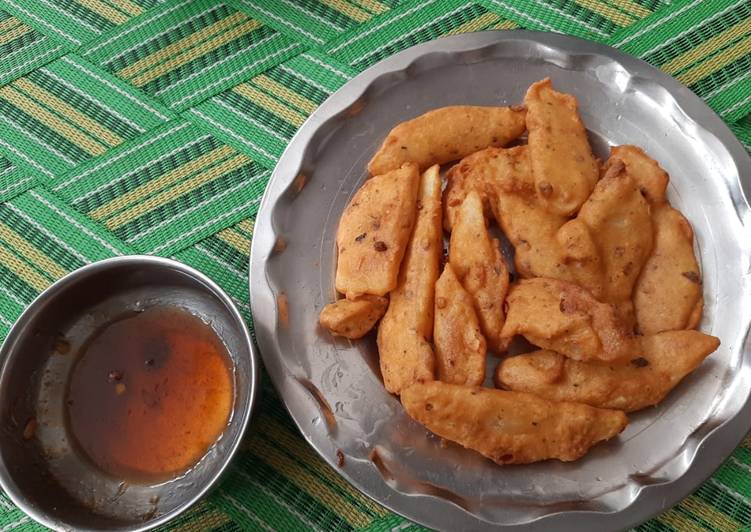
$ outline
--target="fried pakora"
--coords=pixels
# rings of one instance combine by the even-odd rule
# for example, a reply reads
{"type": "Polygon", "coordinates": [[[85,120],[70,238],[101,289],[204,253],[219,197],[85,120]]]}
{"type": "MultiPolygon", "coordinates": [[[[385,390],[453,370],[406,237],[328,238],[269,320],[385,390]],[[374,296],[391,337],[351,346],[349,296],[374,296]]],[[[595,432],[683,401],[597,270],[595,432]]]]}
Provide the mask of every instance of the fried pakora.
{"type": "Polygon", "coordinates": [[[319,321],[321,325],[334,335],[354,339],[360,338],[369,332],[386,311],[389,299],[381,296],[363,295],[353,299],[341,299],[324,307],[319,316],[319,321]]]}

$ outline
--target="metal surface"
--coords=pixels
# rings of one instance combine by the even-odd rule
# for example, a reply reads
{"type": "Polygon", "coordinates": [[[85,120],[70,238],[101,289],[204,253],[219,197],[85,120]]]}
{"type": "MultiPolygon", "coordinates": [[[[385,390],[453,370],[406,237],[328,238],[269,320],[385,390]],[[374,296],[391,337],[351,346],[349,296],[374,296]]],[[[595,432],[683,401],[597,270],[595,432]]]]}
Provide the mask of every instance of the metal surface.
{"type": "Polygon", "coordinates": [[[250,336],[243,319],[228,296],[205,275],[179,262],[156,257],[129,256],[114,258],[88,265],[64,277],[45,290],[27,309],[12,328],[0,352],[3,363],[0,379],[0,486],[15,504],[37,521],[55,530],[147,530],[172,519],[202,497],[218,479],[238,447],[249,419],[257,388],[257,362],[250,336]],[[101,472],[73,450],[64,419],[65,388],[78,349],[97,328],[128,311],[137,311],[158,304],[170,304],[184,308],[210,325],[226,345],[232,359],[235,391],[234,409],[224,433],[197,464],[176,479],[151,485],[124,482],[101,472]],[[37,419],[36,436],[27,442],[22,435],[27,419],[37,419]],[[70,346],[68,355],[53,354],[55,342],[62,337],[70,346]]]}
{"type": "Polygon", "coordinates": [[[649,65],[606,46],[561,35],[522,31],[465,34],[420,45],[386,59],[352,80],[330,98],[305,122],[277,165],[258,214],[252,247],[250,285],[256,334],[265,365],[292,416],[311,445],[351,483],[378,502],[415,521],[434,528],[480,530],[500,526],[529,530],[624,529],[657,514],[690,493],[717,468],[751,428],[751,341],[748,334],[751,317],[751,212],[742,190],[750,191],[751,159],[723,122],[687,88],[649,65]],[[700,329],[722,339],[722,346],[656,408],[631,415],[631,423],[618,439],[597,447],[582,460],[568,464],[552,461],[526,466],[499,467],[473,453],[452,445],[442,449],[439,440],[406,416],[397,399],[382,388],[373,337],[355,342],[333,338],[316,325],[320,308],[334,299],[335,231],[343,207],[366,177],[365,165],[391,127],[432,108],[452,104],[511,104],[520,102],[529,84],[550,75],[557,89],[577,95],[582,115],[601,157],[608,144],[633,143],[643,147],[671,173],[669,199],[693,224],[703,269],[706,307],[700,329]],[[338,449],[346,456],[344,466],[336,467],[338,449]],[[281,306],[288,306],[288,318],[278,315],[281,306]]]}

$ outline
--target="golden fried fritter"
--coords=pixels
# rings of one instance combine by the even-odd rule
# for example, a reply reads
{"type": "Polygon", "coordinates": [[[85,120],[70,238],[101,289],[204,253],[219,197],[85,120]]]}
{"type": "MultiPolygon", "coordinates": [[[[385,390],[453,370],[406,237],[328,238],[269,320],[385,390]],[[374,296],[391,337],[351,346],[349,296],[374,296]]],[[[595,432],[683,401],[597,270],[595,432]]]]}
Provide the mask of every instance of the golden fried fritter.
{"type": "Polygon", "coordinates": [[[360,338],[372,329],[375,324],[385,313],[388,305],[388,298],[379,296],[363,295],[353,299],[342,299],[325,306],[321,312],[319,318],[320,324],[334,335],[354,339],[360,338]]]}
{"type": "Polygon", "coordinates": [[[417,218],[399,274],[398,286],[391,292],[389,307],[379,326],[377,339],[381,370],[387,391],[398,394],[404,387],[413,383],[433,379],[435,363],[435,358],[429,342],[432,338],[433,326],[434,288],[439,274],[440,260],[443,248],[441,222],[441,182],[438,167],[434,165],[421,175],[418,200],[417,218]]]}
{"type": "Polygon", "coordinates": [[[472,297],[463,288],[449,263],[445,267],[435,287],[435,310],[434,343],[436,359],[437,379],[446,382],[456,384],[479,385],[483,383],[485,375],[486,342],[481,332],[472,297]]]}
{"type": "Polygon", "coordinates": [[[416,214],[416,201],[420,177],[416,164],[409,163],[396,170],[371,178],[362,185],[342,214],[337,233],[338,258],[335,283],[337,291],[351,298],[364,294],[383,296],[396,287],[400,265],[412,231],[416,214]]]}
{"type": "Polygon", "coordinates": [[[556,351],[576,360],[597,360],[610,361],[627,358],[638,348],[634,338],[618,319],[612,306],[598,301],[586,290],[574,284],[552,279],[536,278],[522,280],[512,285],[506,300],[508,310],[502,336],[508,339],[519,333],[530,342],[539,347],[556,351]]]}
{"type": "Polygon", "coordinates": [[[676,210],[665,204],[655,208],[652,215],[655,239],[654,247],[636,283],[633,298],[638,330],[644,334],[654,334],[662,331],[695,328],[700,321],[703,308],[702,281],[698,263],[694,253],[692,228],[687,220],[676,210]]]}
{"type": "Polygon", "coordinates": [[[599,177],[599,170],[587,138],[586,130],[579,115],[575,96],[554,91],[549,77],[530,86],[524,100],[527,107],[528,150],[536,189],[541,204],[549,211],[562,216],[574,215],[590,194],[599,177]]]}
{"type": "Polygon", "coordinates": [[[605,166],[606,171],[617,159],[625,163],[626,173],[634,179],[642,194],[651,205],[660,205],[666,201],[666,190],[669,179],[667,172],[661,168],[659,164],[648,156],[641,148],[631,145],[624,145],[611,148],[611,155],[605,166]]]}
{"type": "Polygon", "coordinates": [[[584,455],[593,445],[617,436],[629,422],[622,411],[599,409],[579,403],[555,403],[530,394],[450,384],[435,381],[408,387],[401,395],[402,404],[409,415],[437,435],[480,453],[499,464],[524,464],[550,459],[573,461],[584,455]]]}
{"type": "Polygon", "coordinates": [[[464,200],[460,208],[451,236],[449,254],[449,260],[459,280],[467,291],[472,296],[483,334],[487,340],[489,349],[497,353],[504,352],[507,347],[507,341],[501,338],[501,331],[504,321],[503,303],[508,289],[509,273],[501,253],[499,242],[491,237],[486,226],[480,194],[471,190],[464,200]]]}
{"type": "Polygon", "coordinates": [[[617,409],[630,412],[658,404],[683,378],[691,372],[711,353],[719,347],[719,339],[696,331],[670,331],[640,338],[640,349],[631,361],[620,364],[608,364],[600,362],[582,362],[570,359],[552,351],[543,350],[507,358],[498,365],[495,375],[496,386],[515,391],[532,393],[553,401],[568,401],[585,403],[596,407],[617,409]]]}
{"type": "Polygon", "coordinates": [[[433,110],[406,122],[402,122],[391,130],[378,151],[368,164],[368,169],[373,176],[399,168],[404,162],[415,162],[422,170],[434,164],[442,164],[459,159],[474,152],[490,146],[503,146],[520,136],[525,130],[525,108],[465,106],[450,106],[433,110]]]}

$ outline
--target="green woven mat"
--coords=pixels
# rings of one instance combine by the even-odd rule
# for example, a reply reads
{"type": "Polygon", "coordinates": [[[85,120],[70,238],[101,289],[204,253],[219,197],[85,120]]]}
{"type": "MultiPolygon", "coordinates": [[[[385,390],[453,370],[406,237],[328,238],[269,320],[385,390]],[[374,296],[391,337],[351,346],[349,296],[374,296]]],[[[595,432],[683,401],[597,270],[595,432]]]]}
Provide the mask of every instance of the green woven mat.
{"type": "MultiPolygon", "coordinates": [[[[206,272],[231,294],[249,322],[247,267],[253,222],[264,187],[284,147],[308,115],[335,90],[359,72],[383,58],[412,45],[446,35],[479,30],[521,28],[561,32],[610,44],[648,61],[681,80],[724,118],[748,149],[751,145],[751,7],[748,0],[139,0],[0,0],[0,337],[4,335],[27,304],[51,282],[83,264],[118,254],[147,253],[173,257],[206,272]]],[[[259,413],[239,454],[220,489],[166,528],[189,530],[308,529],[331,530],[401,530],[418,528],[370,501],[347,484],[305,444],[264,375],[259,413]]],[[[738,530],[751,525],[751,438],[747,438],[710,480],[680,504],[636,530],[738,530]]],[[[39,529],[0,493],[0,531],[39,529]]]]}

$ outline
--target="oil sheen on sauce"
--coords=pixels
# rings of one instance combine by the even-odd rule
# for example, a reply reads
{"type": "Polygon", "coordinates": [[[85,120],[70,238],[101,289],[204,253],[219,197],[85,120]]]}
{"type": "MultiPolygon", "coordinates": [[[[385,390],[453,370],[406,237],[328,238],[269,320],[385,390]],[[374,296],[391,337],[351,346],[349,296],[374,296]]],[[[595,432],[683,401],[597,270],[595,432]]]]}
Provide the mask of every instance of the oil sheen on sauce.
{"type": "Polygon", "coordinates": [[[175,477],[193,466],[222,433],[228,422],[233,405],[234,389],[230,358],[225,346],[211,327],[185,310],[171,306],[157,306],[128,314],[100,327],[81,349],[71,375],[66,399],[68,428],[81,452],[105,473],[133,482],[156,482],[175,477]]]}

